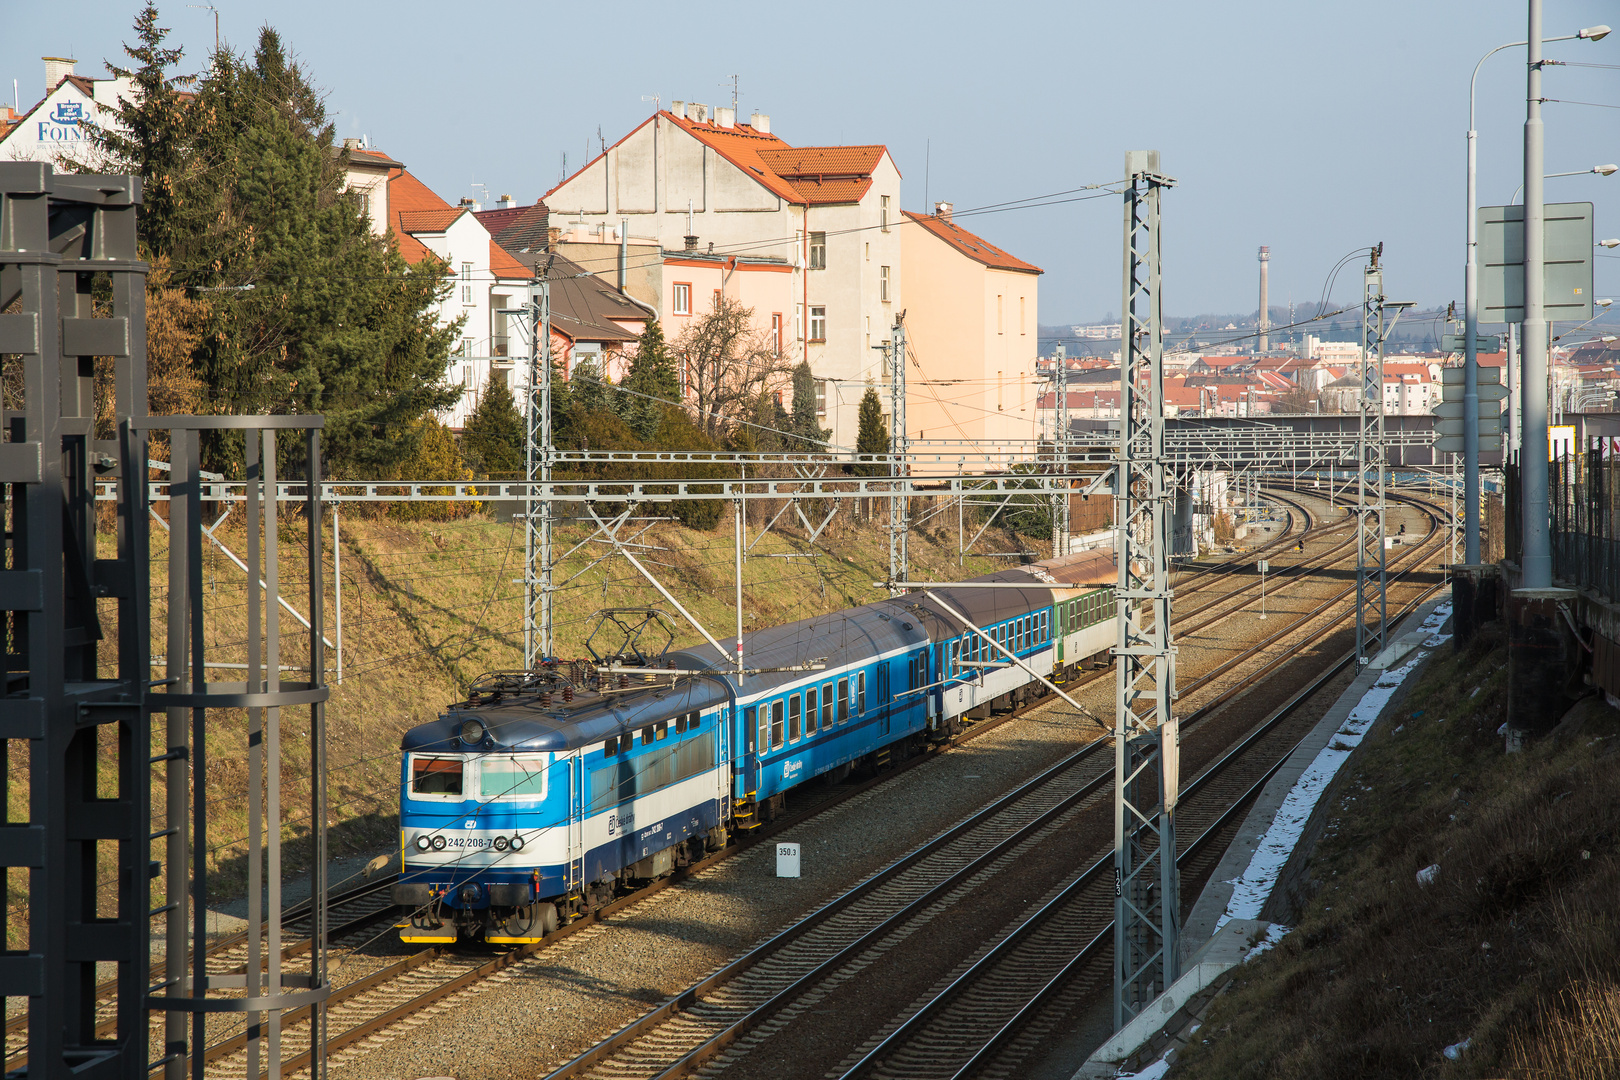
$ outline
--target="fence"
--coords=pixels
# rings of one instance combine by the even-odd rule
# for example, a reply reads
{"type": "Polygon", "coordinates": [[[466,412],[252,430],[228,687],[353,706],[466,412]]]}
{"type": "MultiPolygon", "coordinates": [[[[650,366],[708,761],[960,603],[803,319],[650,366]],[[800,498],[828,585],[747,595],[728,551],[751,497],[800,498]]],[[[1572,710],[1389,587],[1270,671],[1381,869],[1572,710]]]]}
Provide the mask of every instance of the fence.
{"type": "Polygon", "coordinates": [[[1595,448],[1560,457],[1549,465],[1550,540],[1554,577],[1583,588],[1590,588],[1606,598],[1620,598],[1620,493],[1620,462],[1595,448]]]}

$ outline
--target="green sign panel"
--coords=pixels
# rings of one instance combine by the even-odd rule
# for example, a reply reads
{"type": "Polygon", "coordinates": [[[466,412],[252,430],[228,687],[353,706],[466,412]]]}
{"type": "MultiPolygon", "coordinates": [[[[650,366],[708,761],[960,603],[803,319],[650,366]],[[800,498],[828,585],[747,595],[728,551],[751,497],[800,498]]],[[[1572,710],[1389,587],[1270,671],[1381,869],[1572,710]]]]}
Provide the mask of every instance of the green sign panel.
{"type": "MultiPolygon", "coordinates": [[[[1544,310],[1547,321],[1584,321],[1593,317],[1593,203],[1544,203],[1544,310]]],[[[1478,209],[1479,319],[1490,324],[1523,322],[1524,288],[1524,206],[1493,206],[1478,209]]]]}

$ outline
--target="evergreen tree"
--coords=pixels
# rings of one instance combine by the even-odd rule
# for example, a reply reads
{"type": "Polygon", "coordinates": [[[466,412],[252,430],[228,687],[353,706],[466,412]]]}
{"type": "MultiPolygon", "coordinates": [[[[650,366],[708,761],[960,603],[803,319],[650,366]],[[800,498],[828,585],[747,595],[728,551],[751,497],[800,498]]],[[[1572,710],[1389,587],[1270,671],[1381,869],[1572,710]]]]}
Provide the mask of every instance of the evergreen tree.
{"type": "Polygon", "coordinates": [[[105,127],[87,121],[86,127],[96,150],[122,169],[142,176],[142,202],[137,224],[139,240],[152,255],[170,252],[180,228],[185,202],[189,113],[181,91],[195,82],[194,76],[168,75],[168,70],[182,58],[182,50],[163,47],[169,29],[158,26],[157,7],[149,1],[135,19],[136,46],[125,46],[125,53],[138,65],[129,69],[107,64],[114,76],[132,79],[132,95],[121,100],[114,112],[116,123],[105,127]]]}
{"type": "Polygon", "coordinates": [[[495,378],[488,383],[465,427],[462,439],[464,454],[473,468],[489,479],[506,480],[523,479],[526,466],[523,421],[504,378],[495,378]]]}
{"type": "MultiPolygon", "coordinates": [[[[890,440],[883,414],[880,399],[874,387],[868,385],[860,404],[856,451],[858,455],[887,455],[890,450],[890,440]]],[[[872,464],[855,465],[855,472],[859,475],[870,476],[883,475],[888,471],[886,465],[872,464]]]]}
{"type": "Polygon", "coordinates": [[[800,450],[813,451],[825,449],[824,445],[831,436],[831,430],[820,428],[817,418],[815,387],[815,379],[807,361],[803,361],[793,370],[791,419],[788,426],[798,439],[800,450]]]}
{"type": "Polygon", "coordinates": [[[616,410],[637,437],[645,441],[653,438],[663,424],[664,414],[668,408],[679,404],[679,386],[675,361],[669,353],[661,325],[657,320],[650,320],[638,341],[636,351],[624,378],[619,385],[622,390],[631,391],[615,396],[616,410]]]}
{"type": "MultiPolygon", "coordinates": [[[[221,49],[191,98],[182,100],[164,71],[180,54],[163,47],[165,33],[150,4],[136,21],[137,95],[120,110],[121,131],[107,130],[97,136],[113,167],[139,173],[149,197],[142,228],[149,256],[169,256],[174,285],[216,289],[196,347],[196,371],[207,387],[211,411],[245,413],[324,413],[323,449],[333,475],[394,476],[427,434],[419,419],[454,402],[460,392],[443,384],[447,358],[460,326],[438,326],[437,305],[450,287],[445,264],[431,259],[414,268],[405,263],[390,240],[374,236],[355,196],[344,192],[344,164],[321,100],[298,65],[289,60],[276,32],[265,27],[251,59],[221,49]]],[[[205,448],[212,468],[236,464],[223,435],[205,448]]]]}

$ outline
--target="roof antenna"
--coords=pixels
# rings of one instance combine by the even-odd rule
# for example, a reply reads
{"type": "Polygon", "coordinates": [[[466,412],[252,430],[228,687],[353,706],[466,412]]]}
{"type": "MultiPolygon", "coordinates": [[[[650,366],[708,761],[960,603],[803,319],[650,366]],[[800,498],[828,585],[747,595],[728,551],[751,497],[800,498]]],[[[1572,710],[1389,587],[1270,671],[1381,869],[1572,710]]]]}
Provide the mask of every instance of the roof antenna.
{"type": "Polygon", "coordinates": [[[654,111],[655,115],[661,111],[661,97],[656,94],[652,95],[642,95],[640,100],[644,102],[651,101],[654,105],[654,111]]]}
{"type": "MultiPolygon", "coordinates": [[[[739,98],[739,75],[734,74],[729,77],[732,92],[731,99],[731,106],[735,117],[738,106],[739,98]]],[[[727,83],[718,84],[723,87],[727,83]]]]}

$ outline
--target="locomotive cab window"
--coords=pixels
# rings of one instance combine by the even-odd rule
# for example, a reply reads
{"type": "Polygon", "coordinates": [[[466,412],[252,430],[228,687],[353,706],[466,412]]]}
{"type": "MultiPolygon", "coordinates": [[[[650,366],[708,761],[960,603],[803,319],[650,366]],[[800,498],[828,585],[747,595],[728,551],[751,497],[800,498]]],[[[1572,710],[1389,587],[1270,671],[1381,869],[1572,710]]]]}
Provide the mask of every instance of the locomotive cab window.
{"type": "Polygon", "coordinates": [[[460,796],[463,792],[463,760],[459,758],[446,758],[413,756],[411,788],[413,794],[442,796],[449,795],[460,796]]]}
{"type": "Polygon", "coordinates": [[[544,799],[546,791],[546,755],[515,755],[510,757],[490,756],[482,758],[479,773],[479,794],[486,799],[505,799],[520,800],[544,799]]]}

